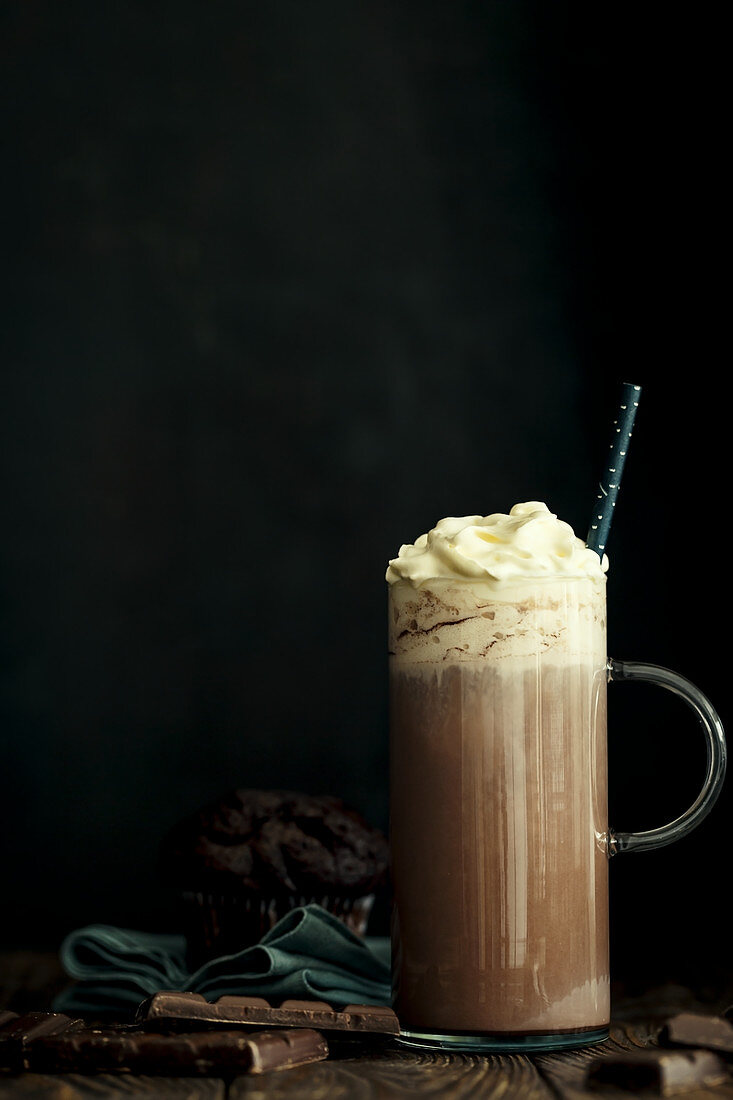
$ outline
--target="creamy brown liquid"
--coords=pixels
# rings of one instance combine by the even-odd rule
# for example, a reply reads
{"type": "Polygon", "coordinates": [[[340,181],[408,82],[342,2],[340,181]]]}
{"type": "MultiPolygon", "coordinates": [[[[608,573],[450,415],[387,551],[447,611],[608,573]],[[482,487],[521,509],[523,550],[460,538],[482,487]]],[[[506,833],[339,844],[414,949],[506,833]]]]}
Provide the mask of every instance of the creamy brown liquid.
{"type": "Polygon", "coordinates": [[[605,669],[596,644],[595,653],[581,659],[547,649],[533,656],[492,660],[490,646],[482,660],[429,662],[391,657],[391,833],[394,898],[393,933],[395,1008],[404,1029],[528,1034],[603,1027],[609,1021],[605,669]]]}

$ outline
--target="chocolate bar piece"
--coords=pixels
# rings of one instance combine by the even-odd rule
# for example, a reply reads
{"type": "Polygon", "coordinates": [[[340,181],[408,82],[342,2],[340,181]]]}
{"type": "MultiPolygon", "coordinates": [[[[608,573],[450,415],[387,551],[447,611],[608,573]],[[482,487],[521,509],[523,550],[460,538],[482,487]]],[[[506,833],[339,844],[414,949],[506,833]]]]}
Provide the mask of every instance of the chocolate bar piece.
{"type": "Polygon", "coordinates": [[[71,1018],[63,1014],[35,1012],[20,1014],[5,1010],[0,1015],[0,1067],[11,1069],[22,1068],[24,1056],[29,1044],[37,1039],[55,1036],[84,1027],[83,1021],[71,1018]]]}
{"type": "Polygon", "coordinates": [[[721,1083],[727,1079],[726,1067],[717,1055],[707,1050],[674,1051],[656,1050],[646,1050],[624,1054],[594,1058],[587,1069],[586,1084],[591,1088],[613,1087],[626,1090],[634,1095],[643,1091],[665,1097],[672,1096],[693,1089],[721,1083]]]}
{"type": "Polygon", "coordinates": [[[40,1036],[57,1034],[71,1028],[77,1028],[85,1026],[81,1020],[71,1018],[63,1014],[36,1012],[31,1012],[21,1015],[6,1010],[0,1016],[0,1044],[28,1041],[40,1036]]]}
{"type": "Polygon", "coordinates": [[[704,1048],[717,1051],[729,1055],[733,1055],[733,1022],[722,1016],[685,1012],[669,1018],[664,1025],[660,1033],[659,1040],[662,1044],[680,1045],[704,1048]]]}
{"type": "Polygon", "coordinates": [[[145,1000],[138,1010],[136,1022],[149,1027],[165,1028],[188,1027],[194,1024],[281,1027],[309,1027],[324,1031],[354,1032],[364,1034],[398,1035],[400,1030],[397,1015],[387,1006],[349,1005],[342,1009],[336,1009],[325,1002],[313,1000],[286,1000],[277,1005],[258,997],[227,995],[209,1003],[201,994],[162,991],[145,1000]]]}
{"type": "Polygon", "coordinates": [[[297,1066],[326,1059],[329,1051],[326,1039],[317,1030],[301,1028],[249,1033],[219,1029],[186,1033],[162,1034],[135,1030],[90,1028],[32,1041],[24,1053],[24,1068],[40,1073],[57,1072],[85,1073],[108,1072],[125,1072],[149,1075],[220,1075],[230,1073],[258,1073],[297,1066]]]}

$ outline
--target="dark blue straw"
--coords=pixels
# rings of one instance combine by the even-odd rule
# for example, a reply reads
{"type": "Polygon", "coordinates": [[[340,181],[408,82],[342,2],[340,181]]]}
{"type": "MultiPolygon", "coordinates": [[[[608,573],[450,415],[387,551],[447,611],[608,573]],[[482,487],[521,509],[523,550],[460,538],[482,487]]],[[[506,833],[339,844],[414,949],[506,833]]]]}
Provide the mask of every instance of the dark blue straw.
{"type": "Polygon", "coordinates": [[[622,387],[622,391],[618,415],[614,423],[614,429],[609,458],[602,475],[599,485],[600,491],[597,498],[595,511],[591,521],[586,542],[588,547],[596,552],[602,557],[604,553],[617,497],[641,390],[640,386],[625,383],[622,387]]]}

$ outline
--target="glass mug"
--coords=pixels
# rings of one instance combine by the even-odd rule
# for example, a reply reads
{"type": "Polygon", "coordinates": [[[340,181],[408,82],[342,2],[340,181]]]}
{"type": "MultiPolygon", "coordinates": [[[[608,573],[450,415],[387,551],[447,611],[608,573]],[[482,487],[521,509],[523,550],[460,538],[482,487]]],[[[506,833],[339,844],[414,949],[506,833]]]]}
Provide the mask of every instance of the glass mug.
{"type": "Polygon", "coordinates": [[[649,849],[674,842],[699,824],[718,796],[726,770],[723,725],[708,699],[682,675],[648,664],[607,659],[605,585],[581,579],[529,581],[513,594],[488,592],[476,581],[441,580],[416,588],[402,580],[390,585],[390,833],[392,868],[393,1000],[405,1043],[469,1051],[522,1051],[575,1047],[605,1039],[609,1030],[608,858],[616,852],[649,849]],[[607,822],[606,692],[609,681],[647,680],[680,695],[699,717],[707,739],[708,765],[703,788],[693,805],[673,823],[641,833],[613,833],[607,822]]]}

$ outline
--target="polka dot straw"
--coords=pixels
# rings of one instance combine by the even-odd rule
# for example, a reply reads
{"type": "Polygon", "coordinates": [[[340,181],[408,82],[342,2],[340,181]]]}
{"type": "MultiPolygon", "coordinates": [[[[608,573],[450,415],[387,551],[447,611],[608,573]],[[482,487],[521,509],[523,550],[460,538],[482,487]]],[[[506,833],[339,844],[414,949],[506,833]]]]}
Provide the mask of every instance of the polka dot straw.
{"type": "Polygon", "coordinates": [[[604,554],[625,460],[641,390],[640,386],[625,383],[622,387],[622,393],[618,416],[614,423],[614,429],[609,458],[602,475],[595,509],[590,525],[586,542],[588,547],[597,552],[601,558],[604,554]]]}

